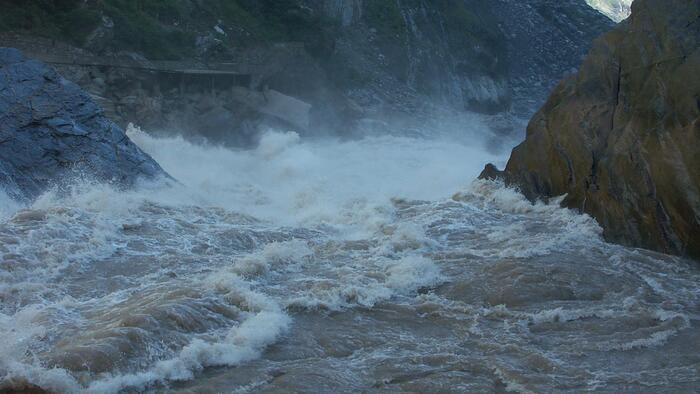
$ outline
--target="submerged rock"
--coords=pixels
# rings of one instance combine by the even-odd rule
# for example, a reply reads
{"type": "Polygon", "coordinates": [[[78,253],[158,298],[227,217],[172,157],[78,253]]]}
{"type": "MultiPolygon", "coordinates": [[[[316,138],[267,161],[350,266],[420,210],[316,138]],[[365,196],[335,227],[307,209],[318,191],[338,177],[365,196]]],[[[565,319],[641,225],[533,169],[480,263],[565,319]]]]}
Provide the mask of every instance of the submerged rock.
{"type": "Polygon", "coordinates": [[[616,242],[700,258],[700,73],[700,0],[636,0],[633,5],[632,17],[596,41],[578,74],[561,82],[544,106],[530,122],[525,142],[515,148],[504,172],[500,174],[490,167],[482,177],[504,177],[508,183],[519,186],[529,199],[567,195],[562,204],[592,214],[602,226],[607,239],[616,242]]]}
{"type": "Polygon", "coordinates": [[[166,174],[155,161],[131,142],[122,129],[105,117],[101,108],[83,91],[76,85],[60,76],[57,72],[43,63],[25,58],[20,51],[10,48],[0,48],[0,186],[16,199],[27,200],[37,196],[51,186],[73,176],[79,175],[124,186],[132,185],[138,177],[154,178],[166,174]]]}

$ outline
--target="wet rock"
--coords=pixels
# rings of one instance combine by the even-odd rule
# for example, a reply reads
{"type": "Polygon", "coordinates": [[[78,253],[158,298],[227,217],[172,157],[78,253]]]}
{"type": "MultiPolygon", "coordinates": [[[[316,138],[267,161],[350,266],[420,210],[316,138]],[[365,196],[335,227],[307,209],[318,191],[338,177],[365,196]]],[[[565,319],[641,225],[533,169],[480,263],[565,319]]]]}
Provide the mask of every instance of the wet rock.
{"type": "Polygon", "coordinates": [[[16,199],[27,200],[37,196],[51,186],[73,176],[86,176],[94,180],[111,182],[119,186],[131,186],[139,177],[154,178],[165,174],[158,164],[129,140],[124,131],[105,117],[102,109],[84,92],[75,84],[66,80],[55,71],[43,63],[25,58],[20,51],[10,48],[0,48],[0,186],[6,189],[16,199]]]}
{"type": "MultiPolygon", "coordinates": [[[[615,242],[700,258],[700,33],[700,0],[636,0],[632,7],[632,16],[614,30],[596,41],[579,72],[560,83],[544,106],[530,121],[525,142],[515,148],[502,176],[507,182],[518,186],[529,199],[566,195],[563,204],[590,214],[603,226],[606,239],[615,242]]],[[[494,170],[489,168],[482,177],[493,177],[494,170]]]]}
{"type": "Polygon", "coordinates": [[[482,172],[479,177],[480,179],[493,180],[501,179],[504,175],[504,172],[499,170],[496,166],[490,163],[488,164],[487,164],[482,172]]]}

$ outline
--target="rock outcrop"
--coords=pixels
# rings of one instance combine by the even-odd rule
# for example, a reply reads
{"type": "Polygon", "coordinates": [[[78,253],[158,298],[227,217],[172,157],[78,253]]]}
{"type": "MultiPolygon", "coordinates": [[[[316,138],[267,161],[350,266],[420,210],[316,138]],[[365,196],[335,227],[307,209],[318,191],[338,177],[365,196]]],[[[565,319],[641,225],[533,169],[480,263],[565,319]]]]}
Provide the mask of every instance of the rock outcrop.
{"type": "Polygon", "coordinates": [[[519,186],[525,195],[532,199],[566,195],[563,204],[590,214],[600,222],[607,240],[700,259],[700,0],[635,0],[629,19],[595,42],[579,73],[561,82],[544,106],[530,122],[525,142],[515,148],[504,172],[499,174],[490,166],[482,175],[486,177],[503,176],[508,183],[519,186]]]}
{"type": "Polygon", "coordinates": [[[49,187],[71,177],[78,175],[123,186],[130,186],[140,177],[152,178],[166,175],[158,164],[128,139],[123,130],[105,117],[101,108],[84,92],[76,85],[60,76],[57,72],[43,63],[25,58],[20,51],[10,48],[0,48],[0,186],[14,198],[21,200],[31,200],[49,187]]]}

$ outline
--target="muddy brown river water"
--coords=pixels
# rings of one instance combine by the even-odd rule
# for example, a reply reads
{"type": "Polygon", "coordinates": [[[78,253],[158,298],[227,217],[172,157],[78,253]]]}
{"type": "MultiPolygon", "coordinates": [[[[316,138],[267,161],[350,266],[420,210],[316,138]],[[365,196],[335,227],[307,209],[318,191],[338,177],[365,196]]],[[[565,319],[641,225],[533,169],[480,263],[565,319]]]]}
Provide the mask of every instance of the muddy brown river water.
{"type": "Polygon", "coordinates": [[[515,191],[491,182],[470,182],[481,163],[495,159],[459,143],[390,137],[308,143],[289,133],[269,133],[253,152],[197,147],[179,139],[155,139],[132,129],[129,135],[183,184],[149,184],[129,192],[87,182],[78,183],[70,194],[50,192],[29,206],[6,204],[0,216],[0,385],[7,390],[33,386],[56,392],[170,392],[195,393],[246,392],[612,392],[657,393],[696,392],[700,386],[700,264],[679,258],[605,243],[595,220],[551,204],[531,204],[515,191]]]}

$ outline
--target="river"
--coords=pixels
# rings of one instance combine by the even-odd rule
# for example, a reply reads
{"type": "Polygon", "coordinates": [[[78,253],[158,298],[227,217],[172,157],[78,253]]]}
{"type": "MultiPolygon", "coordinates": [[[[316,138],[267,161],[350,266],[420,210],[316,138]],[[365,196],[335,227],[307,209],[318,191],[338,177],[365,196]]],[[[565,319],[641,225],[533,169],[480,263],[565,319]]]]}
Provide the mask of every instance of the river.
{"type": "Polygon", "coordinates": [[[530,204],[519,193],[495,182],[472,181],[487,161],[502,163],[508,153],[493,153],[468,139],[372,136],[352,140],[326,139],[304,140],[294,133],[268,131],[255,149],[242,150],[196,145],[176,137],[156,138],[132,128],[128,135],[178,181],[146,182],[130,192],[82,179],[69,192],[50,191],[26,207],[0,197],[0,389],[38,388],[59,392],[435,392],[691,392],[700,386],[700,265],[680,258],[605,243],[594,219],[549,203],[530,204]]]}

